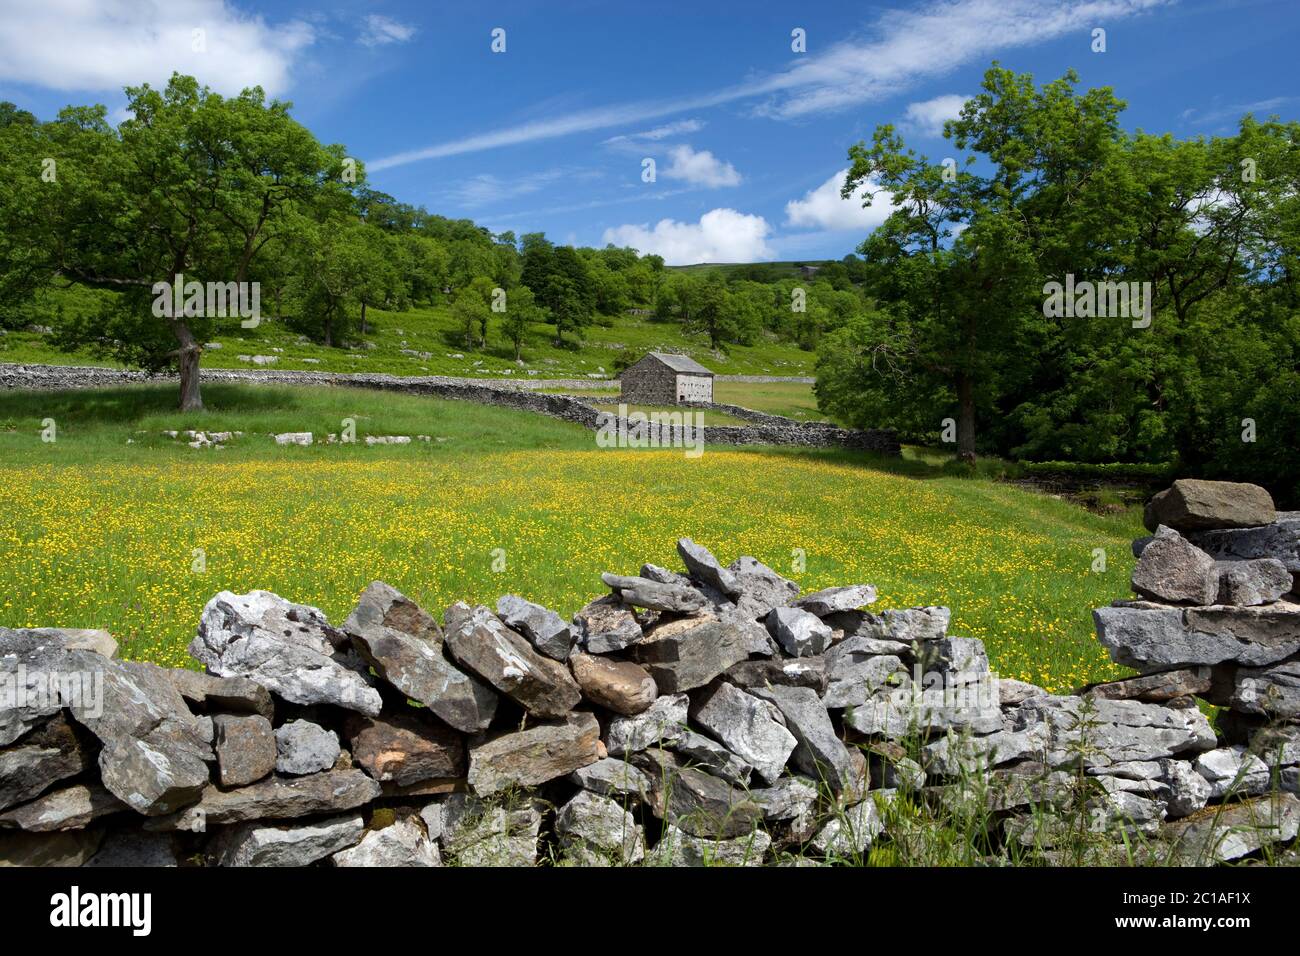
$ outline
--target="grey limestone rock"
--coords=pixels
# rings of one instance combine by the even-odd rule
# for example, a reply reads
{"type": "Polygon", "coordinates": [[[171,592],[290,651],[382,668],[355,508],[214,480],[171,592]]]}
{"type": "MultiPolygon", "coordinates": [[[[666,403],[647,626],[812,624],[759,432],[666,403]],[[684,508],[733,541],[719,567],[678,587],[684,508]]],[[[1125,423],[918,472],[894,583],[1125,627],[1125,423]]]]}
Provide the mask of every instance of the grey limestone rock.
{"type": "Polygon", "coordinates": [[[1219,593],[1219,571],[1213,558],[1172,529],[1162,525],[1157,530],[1152,540],[1144,549],[1133,571],[1131,581],[1134,592],[1153,600],[1198,605],[1210,605],[1215,603],[1219,593]]]}
{"type": "Polygon", "coordinates": [[[539,724],[518,731],[503,734],[469,748],[468,784],[478,796],[487,796],[513,786],[530,787],[566,775],[599,759],[599,726],[592,713],[570,713],[564,720],[539,724]]]}
{"type": "Polygon", "coordinates": [[[604,573],[601,580],[611,588],[622,603],[651,610],[679,613],[692,613],[706,607],[708,601],[699,590],[687,584],[665,583],[641,577],[604,573]]]}
{"type": "Polygon", "coordinates": [[[789,732],[778,708],[770,703],[727,683],[720,683],[703,692],[691,707],[690,714],[692,720],[753,767],[758,774],[770,784],[780,776],[791,754],[797,746],[796,738],[789,732]]]}
{"type": "Polygon", "coordinates": [[[572,710],[582,699],[581,690],[567,668],[562,664],[538,653],[526,639],[506,626],[485,606],[465,609],[454,627],[451,623],[452,611],[447,612],[449,617],[446,645],[459,664],[523,707],[531,715],[541,718],[559,718],[572,710]]]}
{"type": "Polygon", "coordinates": [[[1281,561],[1275,558],[1258,558],[1240,561],[1218,562],[1219,588],[1218,602],[1225,604],[1247,606],[1270,604],[1279,600],[1295,586],[1292,574],[1281,561]]]}
{"type": "Polygon", "coordinates": [[[1223,606],[1178,608],[1126,601],[1122,605],[1095,609],[1094,616],[1099,642],[1109,651],[1112,660],[1145,673],[1179,667],[1228,662],[1259,666],[1276,663],[1300,651],[1300,606],[1284,602],[1258,607],[1223,606]]]}
{"type": "Polygon", "coordinates": [[[615,595],[610,594],[592,601],[575,615],[575,625],[580,635],[582,646],[589,654],[602,654],[620,651],[641,640],[644,635],[641,627],[631,607],[625,604],[615,595]]]}
{"type": "Polygon", "coordinates": [[[190,654],[216,676],[248,678],[287,700],[299,704],[329,704],[377,715],[381,705],[380,694],[342,660],[343,637],[316,607],[294,604],[268,591],[254,591],[241,595],[223,590],[211,599],[202,612],[198,633],[189,646],[190,654]]]}
{"type": "Polygon", "coordinates": [[[831,645],[832,629],[814,614],[799,608],[776,607],[767,615],[767,627],[787,655],[798,658],[820,655],[831,645]]]}
{"type": "Polygon", "coordinates": [[[786,727],[798,742],[790,757],[791,765],[812,779],[825,782],[831,789],[838,792],[853,778],[855,769],[847,748],[838,735],[832,723],[827,709],[814,691],[808,688],[779,687],[757,688],[750,691],[752,695],[774,704],[781,713],[786,727]]]}
{"type": "Polygon", "coordinates": [[[572,626],[553,611],[516,595],[503,595],[497,601],[497,613],[507,626],[525,636],[540,653],[561,662],[567,659],[573,643],[572,626]]]}
{"type": "Polygon", "coordinates": [[[615,718],[610,722],[606,733],[605,742],[609,755],[615,757],[631,754],[653,746],[670,746],[679,740],[684,732],[688,717],[689,697],[684,694],[660,697],[646,710],[637,715],[615,718]]]}
{"type": "Polygon", "coordinates": [[[341,751],[340,744],[336,733],[309,721],[299,719],[286,723],[274,731],[274,742],[276,751],[275,770],[282,774],[303,775],[318,773],[332,768],[337,760],[341,751]]]}
{"type": "Polygon", "coordinates": [[[318,821],[270,826],[258,823],[244,823],[223,831],[215,840],[211,851],[218,865],[236,867],[261,866],[307,866],[355,844],[362,836],[365,827],[359,813],[318,821]]]}
{"type": "Polygon", "coordinates": [[[854,585],[830,587],[801,597],[792,602],[792,606],[803,609],[819,617],[823,617],[841,612],[851,611],[875,602],[878,593],[873,585],[860,584],[854,585]]]}
{"type": "MultiPolygon", "coordinates": [[[[432,617],[386,584],[375,582],[364,592],[358,605],[344,625],[356,648],[384,680],[411,699],[418,701],[451,726],[465,733],[471,733],[487,728],[496,712],[497,696],[492,687],[450,662],[443,651],[441,632],[432,617]]],[[[380,713],[377,709],[367,714],[374,717],[380,713]]]]}
{"type": "Polygon", "coordinates": [[[640,862],[644,856],[645,834],[633,815],[613,799],[582,789],[559,809],[556,816],[555,830],[562,853],[567,861],[580,865],[630,865],[640,862]]]}
{"type": "Polygon", "coordinates": [[[410,818],[401,818],[384,828],[367,832],[355,846],[335,852],[330,861],[337,867],[441,867],[441,857],[437,844],[430,840],[423,828],[410,818]]]}
{"type": "Polygon", "coordinates": [[[680,867],[723,866],[761,866],[771,846],[771,837],[760,829],[729,839],[708,839],[694,835],[668,823],[647,861],[648,865],[680,867]]]}
{"type": "Polygon", "coordinates": [[[728,569],[723,567],[709,550],[687,538],[682,538],[677,541],[677,550],[692,578],[710,586],[730,597],[739,596],[742,592],[740,585],[734,573],[728,569]]]}

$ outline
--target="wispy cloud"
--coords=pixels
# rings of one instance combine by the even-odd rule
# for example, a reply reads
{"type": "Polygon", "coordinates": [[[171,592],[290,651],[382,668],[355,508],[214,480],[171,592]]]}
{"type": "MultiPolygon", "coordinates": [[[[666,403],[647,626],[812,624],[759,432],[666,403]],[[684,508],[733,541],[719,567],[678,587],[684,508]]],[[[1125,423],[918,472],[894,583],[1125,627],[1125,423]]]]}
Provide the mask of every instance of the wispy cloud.
{"type": "Polygon", "coordinates": [[[922,79],[943,75],[965,64],[1006,49],[1037,44],[1107,21],[1113,21],[1174,2],[1170,0],[1086,0],[1064,4],[1054,0],[933,0],[919,9],[886,11],[876,21],[868,38],[854,38],[830,46],[825,53],[802,55],[785,69],[711,92],[669,100],[639,101],[587,110],[469,136],[373,160],[367,166],[373,171],[425,160],[656,120],[676,113],[691,112],[748,99],[761,99],[753,112],[778,119],[792,119],[815,113],[841,110],[894,95],[922,79]]]}
{"type": "Polygon", "coordinates": [[[598,170],[558,167],[527,174],[519,175],[504,179],[492,174],[481,174],[455,185],[446,191],[447,198],[467,208],[487,205],[539,192],[557,183],[595,179],[602,175],[598,170]]]}
{"type": "Polygon", "coordinates": [[[942,0],[913,9],[884,11],[865,40],[856,38],[837,43],[821,56],[808,58],[766,81],[773,95],[757,109],[761,114],[784,119],[847,108],[896,94],[918,80],[943,75],[971,61],[989,57],[998,51],[1033,45],[1114,20],[1170,4],[1175,0],[1086,0],[1064,4],[1056,0],[942,0]]]}
{"type": "Polygon", "coordinates": [[[724,104],[733,98],[720,93],[689,99],[653,102],[641,102],[587,110],[477,134],[431,146],[400,153],[367,162],[367,169],[375,171],[419,161],[469,153],[643,122],[674,114],[724,104]]]}
{"type": "Polygon", "coordinates": [[[358,40],[362,45],[370,47],[406,42],[412,38],[416,32],[416,28],[379,13],[365,16],[363,28],[358,40]]]}
{"type": "Polygon", "coordinates": [[[1253,102],[1226,106],[1217,106],[1204,111],[1192,108],[1183,111],[1180,115],[1182,119],[1198,126],[1207,126],[1229,121],[1234,123],[1248,113],[1254,114],[1258,119],[1276,112],[1282,107],[1297,100],[1296,96],[1279,96],[1253,102]]]}
{"type": "Polygon", "coordinates": [[[637,146],[656,143],[663,140],[700,131],[706,126],[705,122],[697,119],[686,119],[638,132],[611,137],[603,141],[600,145],[617,147],[624,146],[637,146]]]}
{"type": "Polygon", "coordinates": [[[634,194],[545,207],[486,216],[476,216],[475,221],[482,225],[535,218],[629,204],[648,202],[658,202],[695,191],[690,187],[656,190],[642,190],[634,194]]]}
{"type": "Polygon", "coordinates": [[[703,129],[707,123],[697,119],[688,119],[656,127],[648,131],[635,135],[645,140],[656,141],[671,137],[697,132],[703,129]]]}

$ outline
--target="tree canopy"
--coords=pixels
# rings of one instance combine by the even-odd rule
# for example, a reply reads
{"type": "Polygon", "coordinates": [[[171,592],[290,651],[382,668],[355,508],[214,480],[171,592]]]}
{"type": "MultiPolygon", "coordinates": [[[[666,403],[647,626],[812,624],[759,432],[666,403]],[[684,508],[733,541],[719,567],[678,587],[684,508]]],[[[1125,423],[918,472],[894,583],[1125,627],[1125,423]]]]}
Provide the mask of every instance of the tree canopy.
{"type": "Polygon", "coordinates": [[[1124,130],[1119,121],[1125,105],[1107,88],[1079,92],[1073,72],[1043,86],[995,65],[944,134],[963,156],[945,163],[914,153],[891,126],[877,127],[871,141],[852,146],[845,195],[865,185],[892,208],[889,217],[861,246],[863,287],[874,303],[825,337],[819,350],[817,390],[822,406],[859,425],[894,425],[913,441],[944,439],[945,419],[956,423],[956,453],[972,457],[977,451],[1042,460],[1173,462],[1207,476],[1254,477],[1294,497],[1300,455],[1288,449],[1300,427],[1295,260],[1300,219],[1300,124],[1244,117],[1235,136],[1187,139],[1124,130]],[[1053,290],[1080,289],[1079,310],[1052,308],[1053,290]],[[1117,294],[1133,291],[1135,308],[1127,310],[1117,294]]]}

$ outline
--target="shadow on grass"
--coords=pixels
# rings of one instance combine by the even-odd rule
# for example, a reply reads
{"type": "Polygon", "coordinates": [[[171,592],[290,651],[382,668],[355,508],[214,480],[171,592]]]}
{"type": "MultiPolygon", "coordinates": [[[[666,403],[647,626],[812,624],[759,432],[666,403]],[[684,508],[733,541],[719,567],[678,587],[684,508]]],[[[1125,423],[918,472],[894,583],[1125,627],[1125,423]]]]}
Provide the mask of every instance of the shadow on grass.
{"type": "Polygon", "coordinates": [[[714,445],[710,447],[722,450],[752,450],[776,457],[796,457],[802,460],[814,459],[921,480],[954,477],[963,477],[975,479],[994,479],[1001,476],[1006,463],[997,461],[971,471],[965,467],[924,455],[918,457],[914,453],[898,457],[875,452],[843,448],[816,448],[805,446],[744,446],[714,445]]]}
{"type": "MultiPolygon", "coordinates": [[[[34,420],[46,418],[96,424],[129,424],[156,415],[173,415],[178,413],[179,393],[175,382],[118,386],[100,389],[81,389],[58,391],[0,390],[0,422],[34,420]]],[[[302,402],[287,389],[282,389],[212,383],[203,383],[202,391],[205,408],[201,414],[250,413],[293,410],[302,406],[302,402]]]]}

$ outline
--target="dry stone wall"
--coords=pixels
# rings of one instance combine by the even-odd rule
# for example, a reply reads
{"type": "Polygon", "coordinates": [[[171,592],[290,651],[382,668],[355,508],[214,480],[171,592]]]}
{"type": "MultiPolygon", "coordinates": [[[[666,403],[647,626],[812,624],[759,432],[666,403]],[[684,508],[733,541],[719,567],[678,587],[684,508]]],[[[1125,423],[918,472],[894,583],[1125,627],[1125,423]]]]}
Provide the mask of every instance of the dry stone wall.
{"type": "Polygon", "coordinates": [[[989,861],[1209,863],[1294,855],[1300,816],[1300,611],[1295,592],[1300,525],[1252,487],[1181,481],[1154,504],[1132,584],[1140,598],[1096,611],[1098,638],[1135,675],[1064,696],[993,674],[981,641],[950,633],[947,607],[871,610],[875,588],[855,583],[811,593],[750,556],[725,565],[690,538],[679,541],[680,571],[648,564],[602,575],[606,591],[569,618],[512,594],[491,607],[454,603],[440,618],[382,581],[371,584],[343,622],[269,592],[219,593],[204,608],[189,650],[201,672],[121,660],[107,632],[63,629],[0,629],[0,863],[18,865],[394,866],[596,864],[693,865],[855,861],[878,845],[904,852],[922,838],[901,808],[923,806],[978,822],[989,861]],[[1197,699],[1223,708],[1213,726],[1197,699]]]}

